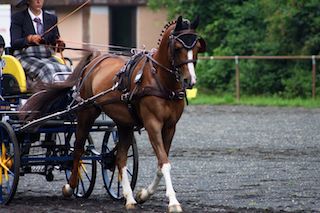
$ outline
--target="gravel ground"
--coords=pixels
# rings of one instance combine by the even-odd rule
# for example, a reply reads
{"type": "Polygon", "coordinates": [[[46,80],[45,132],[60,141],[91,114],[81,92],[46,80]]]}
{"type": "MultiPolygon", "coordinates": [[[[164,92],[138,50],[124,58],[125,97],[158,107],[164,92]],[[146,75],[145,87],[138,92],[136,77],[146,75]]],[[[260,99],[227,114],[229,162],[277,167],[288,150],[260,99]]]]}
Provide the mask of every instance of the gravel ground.
{"type": "MultiPolygon", "coordinates": [[[[188,106],[179,123],[170,154],[172,166],[172,177],[175,190],[185,212],[295,212],[299,211],[310,212],[320,212],[320,122],[320,109],[261,107],[227,106],[188,106]]],[[[93,193],[89,199],[64,199],[61,194],[61,188],[65,182],[64,174],[57,173],[53,182],[46,182],[44,176],[28,175],[20,178],[18,191],[12,203],[8,206],[1,207],[0,212],[125,212],[123,202],[115,202],[107,195],[98,170],[98,178],[93,193]]],[[[136,136],[139,152],[139,172],[136,190],[148,185],[153,178],[157,163],[144,131],[141,136],[136,136]]],[[[137,207],[137,212],[165,212],[168,200],[165,196],[164,180],[162,181],[158,191],[149,201],[142,205],[137,207]]]]}

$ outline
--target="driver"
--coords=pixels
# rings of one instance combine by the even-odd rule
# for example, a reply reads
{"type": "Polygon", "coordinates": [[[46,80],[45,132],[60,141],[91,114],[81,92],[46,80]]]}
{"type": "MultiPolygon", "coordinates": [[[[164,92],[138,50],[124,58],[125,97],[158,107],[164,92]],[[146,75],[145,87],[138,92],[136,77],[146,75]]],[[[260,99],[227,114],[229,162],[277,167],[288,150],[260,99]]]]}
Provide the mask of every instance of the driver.
{"type": "Polygon", "coordinates": [[[57,23],[57,17],[44,11],[42,8],[45,0],[22,0],[17,5],[17,7],[27,6],[26,9],[13,15],[11,19],[10,36],[11,34],[11,46],[14,51],[13,54],[21,63],[26,73],[28,80],[34,82],[41,81],[45,83],[52,83],[56,80],[63,81],[65,77],[62,75],[56,75],[58,79],[54,79],[54,75],[59,72],[70,72],[70,69],[65,65],[61,64],[52,56],[53,52],[52,47],[56,46],[61,52],[65,46],[64,42],[59,39],[60,37],[58,27],[54,27],[51,31],[45,32],[57,23]]]}

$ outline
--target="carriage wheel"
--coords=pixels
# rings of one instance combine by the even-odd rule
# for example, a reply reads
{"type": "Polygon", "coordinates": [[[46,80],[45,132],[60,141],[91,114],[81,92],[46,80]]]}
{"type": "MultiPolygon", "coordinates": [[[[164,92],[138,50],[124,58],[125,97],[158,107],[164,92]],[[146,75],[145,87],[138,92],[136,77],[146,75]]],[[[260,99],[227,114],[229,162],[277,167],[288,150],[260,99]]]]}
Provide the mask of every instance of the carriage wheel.
{"type": "Polygon", "coordinates": [[[0,204],[7,204],[11,201],[15,194],[17,187],[19,179],[20,171],[20,155],[18,143],[14,132],[12,128],[8,123],[4,122],[0,122],[0,204]]]}
{"type": "MultiPolygon", "coordinates": [[[[116,157],[117,149],[118,136],[116,131],[110,132],[106,132],[104,136],[101,154],[103,159],[101,163],[102,174],[104,185],[108,193],[113,199],[118,200],[123,199],[122,187],[120,182],[118,178],[118,170],[116,167],[115,161],[116,157]]],[[[130,147],[128,152],[127,167],[127,171],[130,183],[132,189],[133,191],[136,184],[138,172],[138,151],[135,138],[133,137],[132,145],[130,147]]]]}
{"type": "MultiPolygon", "coordinates": [[[[93,190],[95,183],[96,178],[97,164],[96,160],[90,159],[81,159],[80,162],[78,173],[78,184],[74,191],[74,196],[78,198],[88,198],[91,194],[93,190]]],[[[88,157],[92,156],[93,153],[91,151],[93,147],[93,142],[92,138],[89,134],[85,144],[85,152],[83,156],[84,157],[88,157]]],[[[66,178],[68,182],[71,175],[72,163],[73,162],[70,162],[70,164],[66,170],[65,169],[66,177],[66,178]]],[[[72,156],[73,156],[74,147],[73,146],[72,142],[70,150],[72,151],[68,154],[72,156]]],[[[71,137],[68,133],[66,137],[66,141],[70,141],[71,137]]]]}

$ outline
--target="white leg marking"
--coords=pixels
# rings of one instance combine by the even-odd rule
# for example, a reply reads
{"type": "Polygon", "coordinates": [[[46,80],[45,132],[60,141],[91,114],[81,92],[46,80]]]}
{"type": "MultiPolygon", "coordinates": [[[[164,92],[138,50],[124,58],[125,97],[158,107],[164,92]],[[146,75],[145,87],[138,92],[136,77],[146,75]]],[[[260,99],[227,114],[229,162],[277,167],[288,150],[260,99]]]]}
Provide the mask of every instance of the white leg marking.
{"type": "MultiPolygon", "coordinates": [[[[190,63],[186,64],[188,65],[189,72],[191,77],[191,83],[193,86],[196,82],[196,77],[194,65],[191,61],[190,63]]],[[[193,60],[193,52],[194,51],[190,50],[188,52],[188,60],[193,60]]]]}
{"type": "Polygon", "coordinates": [[[133,195],[132,189],[131,189],[129,180],[127,172],[127,168],[126,166],[122,168],[122,178],[121,182],[123,189],[123,194],[126,200],[126,206],[130,205],[134,205],[137,204],[137,203],[134,198],[133,195]]]}
{"type": "Polygon", "coordinates": [[[158,187],[160,181],[163,175],[162,174],[161,170],[159,168],[156,173],[156,175],[152,182],[147,188],[148,189],[142,189],[140,197],[141,200],[146,201],[150,196],[154,194],[154,193],[158,187]]]}
{"type": "Polygon", "coordinates": [[[175,192],[173,188],[170,173],[171,167],[172,166],[168,163],[165,164],[164,163],[161,169],[162,172],[165,180],[166,186],[166,195],[169,199],[169,207],[175,205],[180,206],[180,204],[176,198],[175,192]]]}

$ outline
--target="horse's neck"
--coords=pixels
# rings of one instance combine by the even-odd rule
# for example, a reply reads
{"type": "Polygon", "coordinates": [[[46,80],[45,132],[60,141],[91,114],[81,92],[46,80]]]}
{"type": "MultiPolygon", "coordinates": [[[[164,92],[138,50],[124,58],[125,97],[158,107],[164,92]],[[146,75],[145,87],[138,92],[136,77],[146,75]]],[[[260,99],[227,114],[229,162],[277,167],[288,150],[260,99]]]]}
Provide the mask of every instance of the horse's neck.
{"type": "Polygon", "coordinates": [[[168,57],[167,48],[165,51],[161,51],[160,47],[157,52],[153,55],[154,60],[155,60],[160,64],[163,66],[156,66],[157,74],[158,75],[162,85],[168,89],[173,90],[177,90],[181,88],[181,84],[180,83],[176,81],[174,74],[171,73],[167,70],[163,68],[163,67],[166,67],[168,69],[172,70],[172,67],[171,62],[168,57]]]}

